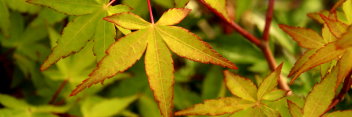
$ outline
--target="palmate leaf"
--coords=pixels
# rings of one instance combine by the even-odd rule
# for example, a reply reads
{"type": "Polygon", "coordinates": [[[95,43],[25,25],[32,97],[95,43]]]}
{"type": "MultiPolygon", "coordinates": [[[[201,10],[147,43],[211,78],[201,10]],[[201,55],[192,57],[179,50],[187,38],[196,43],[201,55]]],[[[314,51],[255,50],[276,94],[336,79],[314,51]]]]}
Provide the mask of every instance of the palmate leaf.
{"type": "Polygon", "coordinates": [[[108,47],[111,44],[115,41],[114,38],[116,34],[116,31],[113,24],[106,22],[102,18],[112,13],[116,13],[129,11],[131,9],[127,6],[121,5],[111,6],[107,6],[109,0],[53,0],[29,0],[28,2],[35,4],[41,5],[52,8],[57,11],[71,15],[79,15],[71,22],[64,28],[63,33],[56,46],[41,67],[41,70],[45,70],[58,61],[62,58],[69,56],[73,53],[79,52],[87,43],[88,41],[93,40],[95,41],[93,53],[100,59],[105,55],[105,51],[108,47]]]}
{"type": "Polygon", "coordinates": [[[281,71],[283,64],[279,65],[275,70],[275,71],[268,75],[265,79],[259,86],[257,95],[257,99],[260,100],[262,99],[262,97],[270,92],[278,85],[278,81],[281,73],[281,71]]]}
{"type": "Polygon", "coordinates": [[[230,17],[226,8],[226,0],[199,0],[202,2],[210,6],[210,10],[211,9],[220,14],[224,19],[230,21],[230,23],[232,19],[230,17]]]}
{"type": "Polygon", "coordinates": [[[251,79],[244,78],[238,75],[235,75],[229,72],[230,71],[226,71],[224,72],[225,76],[225,81],[226,85],[232,94],[242,98],[246,100],[253,101],[254,103],[257,99],[257,88],[252,81],[249,80],[251,79]]]}
{"type": "Polygon", "coordinates": [[[73,91],[71,95],[75,95],[84,89],[113,76],[117,73],[125,71],[135,63],[143,54],[146,50],[145,61],[145,67],[151,89],[152,89],[162,115],[167,117],[172,115],[173,102],[172,104],[173,96],[174,72],[172,56],[169,49],[177,54],[181,56],[198,62],[215,64],[229,68],[236,69],[235,65],[224,58],[212,49],[209,45],[202,41],[197,36],[185,29],[178,27],[169,25],[177,24],[179,22],[189,13],[190,9],[179,9],[171,9],[165,12],[156,24],[152,24],[129,12],[115,14],[104,19],[126,29],[137,30],[117,40],[118,41],[111,45],[107,51],[107,55],[100,61],[95,70],[91,73],[89,78],[84,81],[73,91]],[[177,19],[175,20],[169,20],[171,19],[177,19]]]}

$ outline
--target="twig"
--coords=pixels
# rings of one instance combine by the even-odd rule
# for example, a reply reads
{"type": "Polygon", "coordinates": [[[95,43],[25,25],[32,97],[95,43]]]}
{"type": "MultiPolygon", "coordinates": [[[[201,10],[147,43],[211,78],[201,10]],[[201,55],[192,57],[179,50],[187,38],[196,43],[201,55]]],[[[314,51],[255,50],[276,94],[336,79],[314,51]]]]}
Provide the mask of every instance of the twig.
{"type": "Polygon", "coordinates": [[[154,23],[154,19],[152,9],[150,0],[147,0],[149,13],[150,15],[150,19],[152,23],[153,25],[154,23]]]}
{"type": "Polygon", "coordinates": [[[275,1],[273,0],[269,0],[268,5],[268,9],[266,15],[265,26],[263,34],[263,37],[262,37],[264,41],[268,41],[269,40],[269,36],[270,28],[272,20],[273,14],[274,5],[275,1]]]}
{"type": "Polygon", "coordinates": [[[325,113],[329,111],[337,105],[343,98],[346,93],[349,93],[347,92],[351,89],[352,81],[351,74],[352,76],[352,69],[347,76],[345,78],[343,86],[340,92],[339,93],[333,100],[326,111],[325,112],[325,113]]]}
{"type": "Polygon", "coordinates": [[[65,86],[68,82],[68,80],[64,80],[60,85],[59,87],[54,94],[49,102],[49,104],[54,104],[54,103],[58,96],[61,92],[65,86]]]}
{"type": "MultiPolygon", "coordinates": [[[[266,31],[264,31],[264,34],[268,36],[265,37],[264,35],[263,39],[264,40],[260,40],[252,34],[247,31],[233,21],[226,19],[223,15],[206,3],[205,2],[204,0],[199,0],[200,2],[212,12],[216,15],[222,20],[228,24],[235,30],[244,37],[259,48],[260,48],[264,55],[268,63],[269,67],[271,70],[272,72],[277,66],[277,64],[275,59],[269,47],[269,43],[267,40],[269,39],[264,39],[269,37],[270,27],[272,16],[273,9],[274,5],[274,0],[270,0],[269,3],[269,8],[268,10],[269,14],[267,14],[266,25],[265,27],[267,27],[266,31]],[[270,21],[268,21],[268,16],[269,18],[270,21]]],[[[287,91],[287,95],[290,95],[292,92],[290,88],[283,78],[284,77],[280,76],[279,83],[279,87],[284,90],[287,91]]]]}
{"type": "Polygon", "coordinates": [[[112,5],[116,0],[112,0],[106,5],[107,7],[112,5]]]}

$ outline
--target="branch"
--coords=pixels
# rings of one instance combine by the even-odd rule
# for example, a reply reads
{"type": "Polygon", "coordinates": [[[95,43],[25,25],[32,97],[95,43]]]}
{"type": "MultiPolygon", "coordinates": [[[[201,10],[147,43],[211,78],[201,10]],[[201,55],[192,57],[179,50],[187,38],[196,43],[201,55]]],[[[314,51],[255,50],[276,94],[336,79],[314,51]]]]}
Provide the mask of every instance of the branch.
{"type": "Polygon", "coordinates": [[[266,15],[265,25],[263,35],[263,39],[264,41],[268,41],[269,40],[269,36],[270,28],[272,20],[273,15],[274,3],[276,1],[272,0],[269,0],[268,5],[268,9],[266,15]]]}
{"type": "MultiPolygon", "coordinates": [[[[270,30],[269,30],[272,18],[273,7],[274,5],[274,0],[270,0],[269,3],[269,7],[266,22],[266,26],[264,26],[269,28],[264,32],[265,36],[264,35],[263,40],[260,40],[252,34],[247,31],[236,23],[234,21],[226,19],[223,15],[206,3],[205,2],[204,0],[199,0],[200,2],[223,21],[227,23],[231,27],[248,40],[259,48],[260,48],[264,55],[268,63],[269,67],[272,70],[270,71],[274,71],[277,66],[277,64],[273,55],[270,49],[269,44],[266,38],[268,38],[270,30]]],[[[292,92],[290,88],[283,78],[284,77],[280,76],[279,83],[279,87],[284,90],[287,91],[287,95],[290,95],[292,92]]]]}
{"type": "Polygon", "coordinates": [[[150,19],[152,23],[153,25],[154,23],[154,19],[152,9],[150,0],[147,0],[149,13],[150,15],[150,19]]]}
{"type": "Polygon", "coordinates": [[[49,102],[49,104],[54,104],[54,103],[58,96],[61,92],[65,86],[68,82],[68,80],[64,80],[60,85],[59,87],[54,94],[49,102]]]}
{"type": "Polygon", "coordinates": [[[347,92],[351,89],[352,83],[352,79],[351,77],[352,73],[352,69],[347,76],[345,78],[343,86],[340,92],[339,93],[333,100],[326,111],[325,112],[325,113],[329,111],[333,108],[341,101],[342,101],[343,98],[346,93],[349,93],[347,92]]]}

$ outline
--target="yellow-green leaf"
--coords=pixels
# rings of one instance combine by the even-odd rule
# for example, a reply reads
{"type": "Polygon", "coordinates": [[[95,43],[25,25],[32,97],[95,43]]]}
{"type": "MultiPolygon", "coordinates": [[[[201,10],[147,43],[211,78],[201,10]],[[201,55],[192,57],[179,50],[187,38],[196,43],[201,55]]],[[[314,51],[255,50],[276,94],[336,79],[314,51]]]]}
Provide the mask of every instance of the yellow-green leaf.
{"type": "Polygon", "coordinates": [[[177,8],[181,8],[185,7],[190,0],[175,0],[175,7],[177,8]]]}
{"type": "Polygon", "coordinates": [[[182,21],[188,14],[191,10],[189,9],[178,8],[175,8],[171,9],[167,10],[169,11],[164,12],[162,16],[158,21],[156,24],[159,25],[175,25],[182,21]]]}
{"type": "Polygon", "coordinates": [[[317,66],[325,63],[335,59],[342,55],[345,51],[345,49],[338,49],[338,48],[335,43],[330,43],[325,46],[319,49],[311,56],[308,59],[297,71],[292,71],[291,69],[291,72],[289,76],[293,76],[293,79],[290,81],[292,81],[299,77],[302,73],[307,71],[317,66]]]}
{"type": "Polygon", "coordinates": [[[346,33],[345,31],[344,33],[340,39],[338,40],[336,45],[340,48],[347,48],[352,47],[352,26],[351,26],[347,29],[346,33]]]}
{"type": "Polygon", "coordinates": [[[352,110],[345,110],[341,111],[337,111],[329,113],[324,115],[323,117],[350,117],[352,114],[352,110]]]}
{"type": "Polygon", "coordinates": [[[275,89],[270,92],[264,95],[262,99],[265,100],[274,101],[278,100],[282,98],[286,95],[287,92],[283,90],[279,89],[275,89]]]}
{"type": "Polygon", "coordinates": [[[257,98],[257,88],[250,79],[245,78],[238,75],[233,74],[229,71],[224,71],[225,79],[225,81],[226,85],[232,94],[242,98],[246,100],[252,101],[255,102],[257,98]]]}
{"type": "Polygon", "coordinates": [[[260,100],[264,97],[263,96],[267,94],[273,90],[278,84],[278,80],[280,76],[282,67],[283,64],[282,64],[278,66],[271,74],[267,76],[264,80],[259,86],[257,95],[257,99],[260,100]]]}
{"type": "Polygon", "coordinates": [[[161,35],[163,39],[171,50],[175,53],[182,57],[184,57],[190,59],[194,61],[205,63],[210,63],[233,69],[236,69],[236,66],[232,63],[213,50],[210,45],[202,41],[199,37],[185,29],[179,27],[171,26],[157,26],[156,28],[157,32],[161,35]]]}
{"type": "MultiPolygon", "coordinates": [[[[312,50],[307,50],[306,53],[305,51],[303,55],[299,57],[295,63],[288,76],[291,76],[295,74],[293,73],[295,73],[300,70],[300,69],[309,59],[309,57],[316,53],[316,51],[319,49],[310,49],[312,50]]],[[[290,80],[292,81],[296,80],[294,79],[290,80]]]]}
{"type": "Polygon", "coordinates": [[[336,88],[337,87],[344,81],[345,77],[347,77],[349,73],[352,69],[352,49],[350,49],[345,52],[345,53],[338,62],[337,64],[337,68],[335,69],[338,69],[337,78],[337,84],[336,88]]]}
{"type": "Polygon", "coordinates": [[[328,27],[332,33],[336,38],[340,38],[341,37],[343,33],[345,33],[348,27],[349,26],[337,20],[332,19],[321,15],[322,19],[326,22],[325,23],[328,27]]]}
{"type": "Polygon", "coordinates": [[[225,19],[231,22],[232,20],[229,15],[226,7],[226,0],[200,0],[200,1],[205,3],[206,4],[211,7],[211,9],[216,11],[216,13],[218,13],[225,19]]]}
{"type": "MultiPolygon", "coordinates": [[[[115,28],[114,24],[112,24],[106,21],[102,20],[98,20],[96,23],[97,25],[94,37],[94,46],[93,51],[95,56],[97,56],[97,61],[99,61],[106,55],[105,52],[112,43],[115,42],[116,31],[115,28]]],[[[107,13],[106,13],[101,17],[107,16],[107,13]]]]}
{"type": "Polygon", "coordinates": [[[42,64],[41,69],[41,70],[45,70],[53,64],[62,58],[67,56],[73,53],[80,51],[86,44],[91,38],[91,37],[95,34],[91,32],[94,32],[96,27],[95,22],[100,19],[100,13],[96,13],[94,14],[86,15],[78,17],[72,22],[68,24],[69,25],[65,27],[62,37],[58,40],[58,42],[57,46],[53,49],[51,53],[44,63],[42,64]]]}
{"type": "Polygon", "coordinates": [[[83,15],[90,14],[95,12],[100,8],[102,8],[102,5],[98,4],[96,0],[28,0],[29,4],[30,3],[41,5],[52,8],[60,12],[62,12],[69,15],[83,15]]]}
{"type": "MultiPolygon", "coordinates": [[[[318,117],[322,115],[328,107],[330,104],[335,95],[336,78],[334,77],[326,77],[319,83],[314,86],[311,92],[307,96],[305,104],[303,108],[303,117],[318,117]]],[[[330,76],[332,75],[328,75],[326,76],[330,76]]]]}
{"type": "Polygon", "coordinates": [[[325,41],[325,44],[332,42],[337,40],[335,36],[331,33],[327,25],[328,24],[324,24],[324,27],[322,29],[322,36],[325,41]]]}
{"type": "Polygon", "coordinates": [[[296,104],[290,101],[286,101],[288,102],[288,105],[289,111],[292,117],[302,117],[303,115],[302,109],[296,104]]]}
{"type": "Polygon", "coordinates": [[[172,56],[167,47],[162,41],[161,37],[156,32],[152,26],[152,30],[149,35],[148,40],[148,46],[145,57],[145,64],[146,72],[148,76],[148,80],[151,88],[154,94],[154,96],[158,103],[161,114],[165,117],[171,117],[173,113],[172,111],[173,107],[173,91],[174,77],[173,72],[174,72],[172,56]]]}
{"type": "Polygon", "coordinates": [[[352,12],[352,0],[346,0],[343,5],[342,7],[346,17],[350,25],[352,22],[352,14],[351,16],[352,12]]]}
{"type": "Polygon", "coordinates": [[[325,43],[323,38],[317,33],[314,31],[310,29],[295,27],[293,27],[285,25],[280,25],[280,28],[283,30],[293,38],[301,47],[311,49],[318,48],[322,47],[325,43]]]}
{"type": "Polygon", "coordinates": [[[114,23],[114,24],[124,28],[134,30],[138,29],[142,29],[146,28],[151,25],[151,24],[140,17],[139,16],[129,12],[126,12],[122,13],[118,13],[111,16],[105,17],[104,19],[110,22],[114,23]]]}
{"type": "Polygon", "coordinates": [[[245,109],[249,108],[255,105],[254,103],[249,101],[243,100],[239,98],[233,97],[226,97],[222,98],[209,100],[205,100],[204,103],[194,105],[193,107],[182,110],[175,113],[176,116],[189,115],[222,115],[228,113],[232,113],[245,109]]]}
{"type": "Polygon", "coordinates": [[[145,30],[140,30],[135,32],[134,32],[120,39],[112,45],[111,45],[107,51],[107,55],[101,60],[97,66],[97,68],[90,74],[89,78],[83,81],[82,84],[78,85],[76,89],[72,91],[71,96],[75,95],[84,89],[91,86],[92,85],[97,83],[102,82],[106,79],[111,77],[115,75],[116,73],[125,71],[127,69],[133,65],[143,54],[147,45],[147,39],[144,37],[151,31],[145,30]]]}
{"type": "Polygon", "coordinates": [[[0,31],[2,31],[5,36],[8,36],[9,35],[10,21],[10,16],[8,8],[5,2],[7,1],[4,0],[0,0],[0,14],[1,12],[0,19],[0,31]]]}

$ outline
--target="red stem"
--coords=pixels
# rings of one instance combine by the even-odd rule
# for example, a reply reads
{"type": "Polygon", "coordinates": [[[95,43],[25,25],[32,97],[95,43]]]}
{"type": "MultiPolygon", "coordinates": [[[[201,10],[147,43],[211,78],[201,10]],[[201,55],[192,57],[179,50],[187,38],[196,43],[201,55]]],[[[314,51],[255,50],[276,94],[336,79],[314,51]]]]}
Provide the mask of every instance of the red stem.
{"type": "MultiPolygon", "coordinates": [[[[213,8],[203,0],[199,0],[200,2],[212,12],[219,17],[220,17],[220,19],[227,23],[231,27],[248,40],[259,48],[260,48],[264,55],[268,63],[269,68],[273,71],[277,66],[275,59],[269,47],[268,39],[263,39],[262,41],[260,40],[252,34],[247,31],[240,26],[238,24],[231,20],[226,19],[225,16],[224,16],[215,9],[213,8]]],[[[273,9],[274,4],[274,0],[270,0],[269,3],[269,7],[267,17],[269,17],[269,19],[270,21],[266,21],[266,27],[268,27],[264,33],[267,33],[265,38],[268,38],[269,36],[269,30],[271,22],[273,9]]],[[[292,93],[290,88],[283,78],[282,75],[279,80],[279,87],[284,90],[288,92],[287,95],[289,95],[292,93]]],[[[268,18],[266,19],[267,20],[268,20],[268,18]]]]}
{"type": "Polygon", "coordinates": [[[68,82],[68,80],[64,80],[60,85],[59,87],[54,94],[49,102],[49,104],[54,104],[54,103],[58,96],[61,92],[65,86],[68,82]]]}
{"type": "Polygon", "coordinates": [[[116,0],[111,0],[107,5],[107,6],[111,6],[116,0]]]}
{"type": "Polygon", "coordinates": [[[152,23],[153,25],[154,23],[154,19],[152,9],[150,0],[147,0],[149,13],[150,15],[150,19],[152,23]]]}
{"type": "Polygon", "coordinates": [[[352,75],[352,71],[350,71],[348,75],[345,78],[343,86],[340,92],[339,93],[333,100],[326,111],[325,112],[325,113],[329,111],[337,105],[343,98],[346,93],[348,93],[348,92],[351,88],[352,84],[352,80],[351,75],[352,75]]]}
{"type": "Polygon", "coordinates": [[[270,28],[272,20],[273,14],[274,5],[275,1],[273,0],[269,0],[268,5],[268,9],[266,15],[265,25],[263,35],[263,39],[264,41],[268,41],[269,40],[269,36],[270,28]]]}

